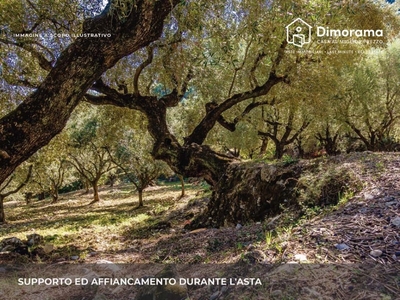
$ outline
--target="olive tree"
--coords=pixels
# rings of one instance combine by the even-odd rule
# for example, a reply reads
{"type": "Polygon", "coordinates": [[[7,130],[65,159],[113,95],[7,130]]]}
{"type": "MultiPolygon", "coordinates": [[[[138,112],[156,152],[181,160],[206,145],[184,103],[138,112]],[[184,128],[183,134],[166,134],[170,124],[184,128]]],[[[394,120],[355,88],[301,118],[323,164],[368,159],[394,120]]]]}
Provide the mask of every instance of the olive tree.
{"type": "Polygon", "coordinates": [[[23,170],[20,172],[16,172],[12,175],[5,181],[1,184],[0,185],[0,223],[5,223],[6,221],[4,207],[4,202],[5,198],[20,191],[28,182],[30,178],[32,170],[32,165],[30,165],[27,170],[23,170]]]}

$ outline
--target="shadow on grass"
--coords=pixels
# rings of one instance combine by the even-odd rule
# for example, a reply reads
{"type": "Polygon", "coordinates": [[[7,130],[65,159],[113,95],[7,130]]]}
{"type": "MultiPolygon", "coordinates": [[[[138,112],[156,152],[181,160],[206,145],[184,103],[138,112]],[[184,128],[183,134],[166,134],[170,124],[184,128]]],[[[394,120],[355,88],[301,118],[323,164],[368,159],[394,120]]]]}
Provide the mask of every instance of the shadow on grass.
{"type": "MultiPolygon", "coordinates": [[[[169,195],[171,193],[176,196],[177,192],[174,186],[169,186],[154,190],[144,192],[144,206],[137,209],[138,201],[137,193],[133,194],[130,192],[127,194],[122,193],[114,187],[113,189],[113,195],[102,194],[100,202],[89,205],[90,201],[86,202],[87,197],[79,197],[80,190],[73,194],[63,195],[57,203],[51,204],[46,200],[36,201],[28,206],[24,206],[9,208],[6,207],[6,214],[8,223],[0,225],[0,231],[2,236],[10,235],[23,232],[31,231],[32,229],[49,230],[53,229],[67,231],[78,231],[79,229],[94,225],[106,226],[118,224],[135,218],[142,214],[155,214],[161,211],[168,210],[175,202],[175,197],[169,195]],[[133,201],[128,201],[130,197],[133,201]],[[70,198],[78,198],[73,200],[70,198]],[[168,194],[167,198],[164,197],[168,194]]],[[[132,187],[119,187],[130,191],[132,187]]],[[[103,188],[102,191],[112,190],[103,188]]]]}

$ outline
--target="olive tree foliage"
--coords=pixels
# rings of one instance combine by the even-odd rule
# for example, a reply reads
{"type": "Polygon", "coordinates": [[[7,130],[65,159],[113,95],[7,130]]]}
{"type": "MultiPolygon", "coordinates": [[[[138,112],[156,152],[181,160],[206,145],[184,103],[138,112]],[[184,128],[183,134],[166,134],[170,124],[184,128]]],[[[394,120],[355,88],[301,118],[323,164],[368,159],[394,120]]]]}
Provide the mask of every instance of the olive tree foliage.
{"type": "Polygon", "coordinates": [[[179,1],[175,0],[154,1],[140,0],[110,1],[104,8],[101,1],[72,1],[68,0],[44,1],[28,0],[24,1],[12,0],[0,2],[0,20],[1,28],[0,53],[2,64],[1,90],[0,149],[0,182],[4,181],[16,167],[45,145],[64,128],[72,112],[95,81],[107,70],[111,68],[122,58],[150,44],[161,36],[164,20],[179,1]],[[81,33],[81,36],[66,37],[61,34],[81,33]],[[105,38],[91,37],[91,33],[104,34],[105,38]],[[31,34],[21,38],[20,34],[31,34]]]}
{"type": "Polygon", "coordinates": [[[69,158],[68,162],[74,167],[79,174],[89,182],[93,189],[93,199],[92,203],[100,201],[99,194],[99,182],[103,175],[115,168],[106,150],[98,145],[94,142],[90,142],[73,152],[71,151],[69,154],[69,158]]]}
{"type": "Polygon", "coordinates": [[[336,95],[335,100],[337,103],[337,118],[345,125],[355,138],[360,140],[364,145],[367,150],[376,151],[388,151],[399,150],[396,133],[396,127],[399,123],[400,113],[400,45],[399,40],[390,44],[387,49],[371,52],[366,58],[354,67],[349,69],[345,74],[348,79],[345,83],[340,93],[336,95]]]}
{"type": "Polygon", "coordinates": [[[5,198],[17,193],[29,182],[31,176],[32,170],[32,165],[26,166],[22,165],[10,176],[4,182],[0,184],[0,224],[6,222],[4,207],[4,202],[5,198]]]}
{"type": "Polygon", "coordinates": [[[103,115],[97,114],[97,110],[92,110],[91,114],[87,110],[76,112],[74,118],[67,128],[69,136],[69,144],[67,158],[67,162],[90,184],[93,189],[93,203],[100,201],[99,194],[99,185],[100,181],[107,173],[116,168],[106,148],[108,142],[110,137],[117,138],[109,129],[106,124],[107,120],[103,115]]]}
{"type": "Polygon", "coordinates": [[[59,198],[59,191],[62,187],[71,183],[75,178],[72,167],[67,162],[68,136],[65,131],[55,138],[46,146],[41,149],[30,158],[29,161],[33,166],[32,177],[29,185],[30,192],[50,194],[52,198],[52,203],[56,203],[59,198]]]}
{"type": "MultiPolygon", "coordinates": [[[[272,99],[269,105],[262,108],[261,119],[258,128],[258,133],[261,138],[269,140],[271,145],[274,158],[281,158],[286,152],[299,157],[305,157],[309,155],[320,148],[318,137],[322,134],[326,134],[325,129],[327,124],[331,124],[335,117],[334,110],[334,106],[332,106],[331,97],[336,93],[341,84],[341,79],[339,71],[344,66],[336,61],[337,57],[332,57],[333,61],[328,59],[316,62],[304,60],[297,65],[295,72],[298,79],[293,81],[283,90],[279,90],[270,94],[272,99]]],[[[351,62],[352,57],[339,56],[346,61],[351,62]]]]}
{"type": "MultiPolygon", "coordinates": [[[[123,181],[128,181],[133,184],[138,192],[138,207],[143,206],[143,191],[158,177],[162,174],[167,175],[171,175],[171,171],[166,163],[161,161],[156,161],[151,155],[151,148],[154,142],[146,129],[147,125],[147,121],[144,115],[136,111],[123,109],[111,106],[106,106],[98,108],[92,108],[93,114],[91,118],[96,117],[97,134],[99,143],[101,140],[101,151],[105,151],[113,167],[111,174],[123,181]]],[[[77,120],[81,120],[85,118],[76,116],[77,120]]],[[[82,123],[78,126],[82,129],[82,123]]]]}
{"type": "Polygon", "coordinates": [[[281,159],[285,151],[287,146],[294,143],[305,129],[309,126],[310,122],[309,117],[305,112],[301,112],[298,106],[293,104],[282,107],[280,105],[272,106],[270,110],[265,112],[264,120],[266,124],[266,130],[257,132],[259,135],[270,139],[274,144],[275,149],[274,154],[274,158],[281,159]]]}
{"type": "MultiPolygon", "coordinates": [[[[34,65],[42,68],[44,73],[36,88],[25,90],[20,99],[25,99],[18,107],[0,120],[0,164],[4,172],[0,176],[0,182],[13,171],[15,167],[44,145],[64,127],[70,115],[82,98],[93,104],[108,104],[140,111],[148,118],[148,129],[154,141],[152,155],[167,162],[176,173],[188,176],[203,176],[211,185],[217,182],[232,159],[205,144],[213,127],[220,126],[232,133],[245,118],[262,106],[271,105],[271,93],[295,82],[312,82],[312,72],[303,77],[298,74],[299,69],[321,68],[321,64],[339,66],[350,63],[355,59],[350,57],[327,57],[324,50],[333,50],[339,46],[311,44],[308,50],[322,50],[320,54],[312,56],[288,52],[284,28],[298,15],[313,24],[368,29],[385,28],[386,24],[394,24],[392,16],[385,7],[376,5],[369,1],[341,1],[333,3],[329,1],[296,1],[262,2],[254,0],[248,1],[170,1],[121,0],[110,2],[101,13],[91,18],[78,18],[76,31],[85,33],[96,32],[111,34],[110,38],[92,39],[78,36],[70,45],[54,55],[56,59],[52,61],[51,55],[42,50],[41,64],[37,60],[34,65]],[[180,104],[199,108],[190,120],[187,132],[176,130],[167,121],[180,104]],[[171,17],[163,28],[163,21],[175,6],[171,17]]],[[[25,27],[39,31],[41,27],[30,23],[23,17],[25,27]]],[[[12,48],[14,56],[20,50],[18,45],[2,43],[12,48]]],[[[349,45],[353,49],[367,46],[349,45]]],[[[5,27],[7,37],[11,31],[5,27]]],[[[36,6],[45,12],[46,7],[36,6]]],[[[85,2],[77,1],[78,7],[85,2]]],[[[5,24],[13,23],[7,18],[5,24]]],[[[86,3],[85,9],[91,11],[86,3]]]]}
{"type": "MultiPolygon", "coordinates": [[[[367,1],[331,3],[327,1],[294,2],[290,1],[272,2],[249,1],[245,2],[227,1],[208,2],[204,1],[187,1],[174,9],[172,21],[166,26],[164,41],[154,43],[136,55],[125,58],[113,69],[108,71],[91,89],[99,94],[86,95],[86,100],[93,104],[109,104],[140,111],[148,117],[148,129],[155,142],[152,152],[153,156],[167,162],[176,173],[188,176],[203,176],[211,185],[216,183],[233,158],[217,152],[219,147],[207,147],[213,141],[212,128],[234,132],[245,119],[263,106],[272,106],[273,94],[282,93],[281,98],[285,98],[284,91],[287,86],[295,84],[301,89],[314,80],[314,74],[333,67],[340,68],[355,61],[355,55],[327,56],[325,50],[336,50],[338,45],[311,44],[308,50],[322,50],[313,56],[288,51],[284,27],[293,20],[293,15],[300,16],[314,24],[331,26],[336,25],[347,28],[383,28],[393,18],[385,9],[367,1]]],[[[363,45],[348,45],[349,49],[368,47],[363,45]]],[[[317,101],[319,94],[313,92],[311,99],[317,101]]],[[[304,97],[298,97],[300,103],[304,97]]]]}
{"type": "Polygon", "coordinates": [[[162,174],[169,174],[171,172],[168,166],[165,162],[158,160],[154,160],[150,153],[153,142],[148,133],[144,130],[139,128],[134,129],[125,126],[124,132],[119,138],[118,143],[108,149],[113,162],[118,168],[118,175],[133,184],[138,192],[138,207],[142,207],[144,205],[143,200],[143,191],[155,180],[162,174]]]}
{"type": "Polygon", "coordinates": [[[224,151],[228,155],[239,158],[250,159],[254,158],[258,150],[259,152],[259,140],[257,136],[257,132],[255,129],[256,126],[251,118],[253,115],[251,117],[249,116],[248,120],[242,122],[237,125],[235,131],[229,134],[225,131],[218,130],[218,128],[214,128],[210,133],[210,137],[206,140],[211,144],[213,144],[216,149],[222,149],[219,151],[224,151]]]}
{"type": "Polygon", "coordinates": [[[0,74],[0,93],[1,97],[0,106],[0,116],[3,117],[17,107],[28,95],[36,90],[44,80],[53,67],[62,52],[73,41],[77,39],[73,36],[80,33],[85,18],[97,16],[101,11],[101,0],[89,1],[47,1],[26,0],[26,1],[11,0],[0,2],[0,59],[1,63],[0,74]]]}

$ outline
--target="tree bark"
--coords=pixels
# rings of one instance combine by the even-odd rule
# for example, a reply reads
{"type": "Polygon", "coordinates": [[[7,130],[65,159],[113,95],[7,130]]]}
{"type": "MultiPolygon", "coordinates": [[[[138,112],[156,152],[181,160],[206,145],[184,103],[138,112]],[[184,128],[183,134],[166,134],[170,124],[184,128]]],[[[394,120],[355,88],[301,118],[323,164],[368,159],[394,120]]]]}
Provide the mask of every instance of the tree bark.
{"type": "Polygon", "coordinates": [[[291,205],[295,203],[296,199],[296,189],[297,179],[301,173],[302,169],[300,165],[292,165],[284,167],[280,165],[272,165],[261,163],[255,164],[231,164],[224,175],[215,187],[205,212],[197,217],[191,224],[191,228],[230,226],[235,225],[238,223],[243,224],[250,221],[261,221],[270,216],[274,216],[282,211],[282,205],[291,205]]]}
{"type": "Polygon", "coordinates": [[[138,189],[138,198],[139,202],[138,207],[142,207],[144,206],[143,201],[143,189],[138,189]]]}
{"type": "Polygon", "coordinates": [[[26,203],[28,206],[31,202],[33,194],[32,192],[27,192],[26,194],[25,192],[25,197],[26,203]]]}
{"type": "Polygon", "coordinates": [[[5,197],[1,195],[0,196],[0,223],[5,223],[6,221],[5,217],[4,204],[4,199],[5,197]]]}
{"type": "Polygon", "coordinates": [[[52,200],[51,204],[52,202],[53,204],[58,202],[59,196],[58,187],[57,187],[53,189],[52,194],[52,200]]]}
{"type": "Polygon", "coordinates": [[[179,0],[150,1],[144,0],[136,0],[128,17],[122,19],[117,17],[117,12],[109,13],[109,4],[101,15],[84,21],[82,33],[97,33],[110,34],[110,38],[87,38],[81,37],[64,50],[46,78],[34,92],[20,105],[16,109],[0,119],[0,184],[4,181],[13,171],[19,165],[39,149],[49,143],[51,139],[63,129],[72,112],[86,92],[101,75],[108,69],[114,66],[118,60],[132,53],[158,39],[162,33],[163,21],[179,0]]]}
{"type": "Polygon", "coordinates": [[[37,195],[38,200],[44,200],[45,198],[45,192],[41,191],[43,192],[41,192],[38,194],[37,195]]]}
{"type": "Polygon", "coordinates": [[[326,135],[325,137],[319,136],[318,139],[328,155],[332,155],[331,156],[339,154],[338,146],[337,141],[338,136],[337,134],[333,137],[329,136],[331,135],[326,135]]]}
{"type": "Polygon", "coordinates": [[[84,178],[84,194],[88,194],[89,192],[89,188],[90,184],[88,180],[89,179],[84,178]]]}
{"type": "Polygon", "coordinates": [[[168,163],[168,164],[175,173],[181,174],[187,177],[201,177],[212,186],[215,186],[224,173],[229,164],[236,160],[233,158],[216,152],[206,145],[200,145],[193,143],[189,145],[169,144],[169,145],[164,142],[159,147],[155,146],[153,151],[155,159],[161,159],[168,163]]]}
{"type": "Polygon", "coordinates": [[[259,156],[262,157],[266,154],[266,152],[268,145],[268,140],[267,138],[263,138],[262,140],[262,144],[260,148],[259,156]]]}
{"type": "Polygon", "coordinates": [[[95,203],[100,201],[100,200],[98,192],[98,181],[95,181],[91,182],[93,189],[93,201],[90,203],[95,203]]]}
{"type": "Polygon", "coordinates": [[[275,145],[275,151],[274,158],[277,159],[281,159],[283,156],[285,150],[284,147],[285,149],[285,144],[280,142],[276,142],[275,145]]]}
{"type": "Polygon", "coordinates": [[[180,181],[181,185],[181,194],[180,198],[183,198],[185,195],[185,186],[184,179],[182,175],[177,175],[180,181]]]}

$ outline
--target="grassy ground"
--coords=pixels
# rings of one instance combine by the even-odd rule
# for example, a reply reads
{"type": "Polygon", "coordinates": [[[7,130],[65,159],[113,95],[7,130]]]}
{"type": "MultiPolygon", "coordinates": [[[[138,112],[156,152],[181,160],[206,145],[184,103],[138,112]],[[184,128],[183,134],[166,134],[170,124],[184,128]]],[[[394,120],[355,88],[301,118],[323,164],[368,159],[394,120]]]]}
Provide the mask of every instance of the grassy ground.
{"type": "MultiPolygon", "coordinates": [[[[115,263],[175,263],[181,265],[180,273],[186,276],[209,277],[210,271],[200,269],[209,266],[218,266],[219,274],[233,273],[245,263],[264,267],[251,275],[265,279],[262,287],[237,287],[221,292],[220,299],[258,299],[397,299],[400,292],[399,261],[397,256],[400,251],[399,228],[392,222],[400,213],[400,193],[398,186],[400,175],[400,154],[362,153],[330,159],[330,167],[338,166],[352,170],[362,184],[361,191],[341,195],[339,203],[333,206],[317,206],[305,208],[300,217],[298,211],[285,211],[280,215],[260,222],[245,224],[241,227],[205,228],[189,231],[184,228],[206,205],[211,193],[200,185],[187,184],[186,197],[180,198],[180,184],[151,187],[144,192],[144,208],[135,209],[138,200],[132,186],[120,185],[113,188],[102,187],[100,192],[101,202],[89,206],[91,195],[82,195],[80,191],[62,195],[59,203],[51,204],[49,199],[26,206],[21,202],[6,202],[5,208],[9,224],[0,225],[1,239],[14,236],[24,240],[27,234],[38,233],[46,239],[38,252],[33,248],[31,257],[0,253],[0,264],[27,261],[70,264],[93,263],[106,260],[115,263]],[[380,250],[382,254],[376,257],[370,254],[372,250],[380,250]],[[43,244],[50,245],[49,251],[43,253],[43,244]],[[343,250],[337,247],[344,243],[348,248],[343,250]]],[[[209,299],[217,290],[207,287],[190,290],[191,299],[209,299]]],[[[313,174],[306,174],[311,181],[313,174]]],[[[105,294],[114,292],[104,290],[105,294]]]]}
{"type": "MultiPolygon", "coordinates": [[[[32,259],[46,261],[68,260],[72,256],[79,256],[79,260],[85,260],[88,256],[101,255],[106,256],[126,250],[128,242],[136,238],[146,238],[150,240],[154,239],[159,235],[156,231],[163,228],[163,224],[157,227],[159,222],[165,223],[160,216],[167,216],[170,211],[178,210],[191,200],[203,194],[201,186],[186,185],[186,197],[180,198],[181,192],[179,184],[150,187],[144,193],[145,207],[137,208],[138,202],[137,193],[133,191],[133,185],[120,185],[113,188],[103,186],[100,190],[100,202],[90,206],[91,194],[84,194],[80,191],[61,195],[59,202],[51,205],[49,199],[36,201],[29,205],[15,201],[4,203],[7,217],[7,224],[1,225],[0,230],[2,238],[15,237],[25,240],[27,235],[34,233],[44,236],[44,243],[53,246],[54,250],[46,255],[40,255],[32,259]]],[[[168,229],[173,225],[168,221],[164,229],[168,229]]],[[[177,223],[181,222],[179,218],[171,221],[177,223]]]]}

